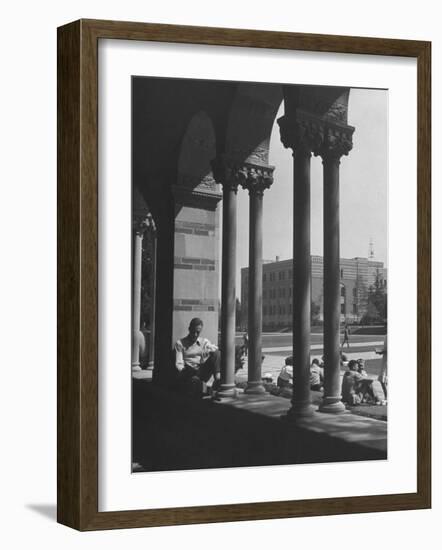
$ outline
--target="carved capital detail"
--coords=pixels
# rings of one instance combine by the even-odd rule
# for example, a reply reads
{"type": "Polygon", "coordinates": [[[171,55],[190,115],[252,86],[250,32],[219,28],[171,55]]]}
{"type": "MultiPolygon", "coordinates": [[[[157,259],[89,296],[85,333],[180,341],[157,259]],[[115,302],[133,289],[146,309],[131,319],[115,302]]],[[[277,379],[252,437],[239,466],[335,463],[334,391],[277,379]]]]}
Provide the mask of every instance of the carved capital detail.
{"type": "Polygon", "coordinates": [[[327,119],[319,117],[298,109],[295,117],[290,117],[284,116],[277,120],[280,127],[281,141],[285,147],[293,149],[294,153],[300,152],[306,154],[312,153],[316,156],[320,156],[325,160],[339,160],[341,156],[348,155],[353,146],[352,137],[355,128],[351,126],[327,119]]]}
{"type": "Polygon", "coordinates": [[[267,189],[273,184],[273,176],[274,166],[266,165],[260,165],[248,163],[244,163],[242,167],[237,170],[237,177],[240,181],[240,184],[243,188],[248,190],[250,194],[254,193],[262,195],[265,189],[267,189]]]}
{"type": "Polygon", "coordinates": [[[335,124],[327,123],[325,126],[323,142],[319,148],[313,151],[316,156],[322,156],[323,161],[332,160],[338,160],[343,156],[347,156],[353,147],[352,136],[355,128],[348,126],[343,127],[335,124]]]}
{"type": "Polygon", "coordinates": [[[156,232],[156,226],[151,213],[143,215],[136,214],[133,219],[133,229],[136,235],[140,236],[144,236],[144,234],[148,231],[156,232]]]}
{"type": "Polygon", "coordinates": [[[234,168],[229,160],[228,161],[224,155],[220,158],[216,158],[211,162],[213,174],[215,179],[217,183],[222,185],[224,188],[228,188],[236,193],[238,189],[239,182],[236,176],[234,168]]]}
{"type": "Polygon", "coordinates": [[[308,124],[299,117],[298,111],[296,117],[289,117],[285,115],[277,120],[280,130],[281,141],[285,148],[291,148],[294,152],[298,152],[309,155],[319,146],[323,139],[322,132],[322,126],[319,124],[308,124]]]}
{"type": "Polygon", "coordinates": [[[237,193],[238,185],[252,192],[257,192],[262,193],[265,189],[270,187],[273,182],[273,176],[274,166],[263,164],[258,164],[247,162],[239,162],[232,159],[224,158],[220,161],[213,161],[212,166],[215,179],[224,186],[237,193]]]}

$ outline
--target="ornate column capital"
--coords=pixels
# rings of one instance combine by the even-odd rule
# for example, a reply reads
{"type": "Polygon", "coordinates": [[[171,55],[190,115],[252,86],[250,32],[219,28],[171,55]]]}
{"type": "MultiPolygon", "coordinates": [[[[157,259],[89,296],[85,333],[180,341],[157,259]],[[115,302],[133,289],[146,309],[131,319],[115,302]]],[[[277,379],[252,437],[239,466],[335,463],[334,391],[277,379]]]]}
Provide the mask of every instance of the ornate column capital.
{"type": "Polygon", "coordinates": [[[355,128],[328,117],[319,117],[308,112],[297,109],[295,115],[289,117],[286,115],[278,119],[280,130],[281,140],[285,148],[292,148],[295,154],[298,151],[308,155],[312,153],[316,156],[321,156],[323,161],[334,160],[339,161],[340,157],[349,153],[353,146],[352,137],[355,128]]]}
{"type": "Polygon", "coordinates": [[[273,182],[273,172],[275,167],[270,165],[238,161],[224,156],[221,160],[215,159],[212,163],[213,173],[218,183],[228,187],[236,193],[239,185],[248,190],[250,193],[255,192],[262,194],[265,189],[270,187],[273,182]]]}
{"type": "Polygon", "coordinates": [[[274,166],[268,165],[261,165],[249,163],[244,163],[237,171],[236,177],[239,179],[241,186],[249,191],[249,194],[263,195],[265,189],[267,189],[273,184],[273,178],[274,166]]]}
{"type": "Polygon", "coordinates": [[[240,182],[237,177],[234,164],[226,155],[221,155],[223,156],[213,159],[211,163],[213,175],[217,183],[228,189],[237,193],[238,187],[240,182]]]}
{"type": "Polygon", "coordinates": [[[284,115],[277,120],[280,130],[280,135],[281,141],[285,148],[291,148],[294,153],[299,152],[310,156],[312,152],[321,143],[323,138],[322,133],[322,127],[318,124],[307,124],[299,115],[299,110],[296,111],[296,116],[290,116],[284,115]]]}
{"type": "Polygon", "coordinates": [[[136,213],[133,218],[133,229],[136,235],[142,236],[148,231],[156,232],[156,226],[151,213],[141,215],[136,213]]]}

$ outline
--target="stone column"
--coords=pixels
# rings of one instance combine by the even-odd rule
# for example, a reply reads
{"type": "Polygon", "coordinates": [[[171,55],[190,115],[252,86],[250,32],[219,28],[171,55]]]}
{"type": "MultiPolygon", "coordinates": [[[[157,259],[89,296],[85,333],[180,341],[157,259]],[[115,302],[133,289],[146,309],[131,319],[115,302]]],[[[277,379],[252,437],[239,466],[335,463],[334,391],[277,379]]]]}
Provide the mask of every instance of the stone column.
{"type": "Polygon", "coordinates": [[[237,224],[237,198],[238,182],[233,171],[228,166],[225,160],[212,162],[213,171],[216,181],[222,184],[223,190],[223,209],[221,277],[221,340],[220,344],[221,354],[221,383],[217,393],[218,397],[236,397],[235,372],[236,288],[236,246],[237,224]]]}
{"type": "Polygon", "coordinates": [[[157,237],[155,224],[151,215],[149,213],[150,219],[150,236],[152,240],[151,257],[151,274],[152,278],[151,287],[151,324],[149,337],[147,365],[148,370],[153,370],[155,359],[155,327],[156,305],[156,282],[157,260],[157,237]]]}
{"type": "Polygon", "coordinates": [[[310,236],[310,166],[313,143],[311,135],[307,132],[302,117],[296,111],[293,115],[281,117],[278,121],[284,146],[293,149],[294,167],[293,180],[294,186],[293,267],[293,396],[288,416],[294,418],[311,415],[314,409],[311,404],[310,385],[310,359],[311,299],[311,259],[310,236]]]}
{"type": "Polygon", "coordinates": [[[147,218],[140,220],[138,219],[134,220],[133,227],[134,236],[133,245],[133,282],[132,291],[133,295],[132,306],[132,371],[141,371],[139,356],[140,334],[141,297],[142,258],[142,244],[145,231],[149,228],[149,223],[147,218]]]}
{"type": "Polygon", "coordinates": [[[324,178],[323,182],[324,212],[323,230],[324,234],[324,374],[324,395],[322,403],[319,409],[321,412],[334,413],[347,412],[341,398],[340,345],[340,319],[341,313],[340,290],[340,224],[339,201],[339,168],[341,155],[348,154],[352,146],[351,138],[354,128],[347,126],[327,123],[323,128],[324,141],[318,152],[322,157],[324,178]]]}
{"type": "Polygon", "coordinates": [[[262,381],[262,252],[263,230],[263,198],[264,190],[272,184],[274,166],[261,166],[247,163],[238,173],[242,186],[249,191],[250,201],[249,224],[249,277],[248,300],[248,334],[249,338],[248,353],[248,380],[245,393],[255,394],[266,393],[262,381]]]}

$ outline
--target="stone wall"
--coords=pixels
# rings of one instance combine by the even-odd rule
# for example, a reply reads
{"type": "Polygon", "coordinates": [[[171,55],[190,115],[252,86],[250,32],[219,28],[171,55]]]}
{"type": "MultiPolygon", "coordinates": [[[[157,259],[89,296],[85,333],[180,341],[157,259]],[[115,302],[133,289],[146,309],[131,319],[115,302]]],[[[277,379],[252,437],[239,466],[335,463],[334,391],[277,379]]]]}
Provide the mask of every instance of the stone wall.
{"type": "Polygon", "coordinates": [[[209,210],[188,206],[182,206],[175,220],[174,263],[173,320],[173,331],[172,338],[173,342],[186,335],[189,322],[194,316],[202,319],[204,323],[204,330],[203,335],[216,344],[218,339],[219,281],[219,250],[217,224],[218,226],[218,214],[216,210],[209,210]]]}

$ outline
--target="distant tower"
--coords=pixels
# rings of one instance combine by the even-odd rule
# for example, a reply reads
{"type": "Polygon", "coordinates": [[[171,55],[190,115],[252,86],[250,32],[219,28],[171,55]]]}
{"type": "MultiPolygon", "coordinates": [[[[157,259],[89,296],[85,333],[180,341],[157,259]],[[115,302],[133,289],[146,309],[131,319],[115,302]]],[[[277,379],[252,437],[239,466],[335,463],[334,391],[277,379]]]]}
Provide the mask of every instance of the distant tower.
{"type": "Polygon", "coordinates": [[[372,261],[374,260],[374,245],[373,240],[370,236],[369,245],[368,259],[372,261]]]}

